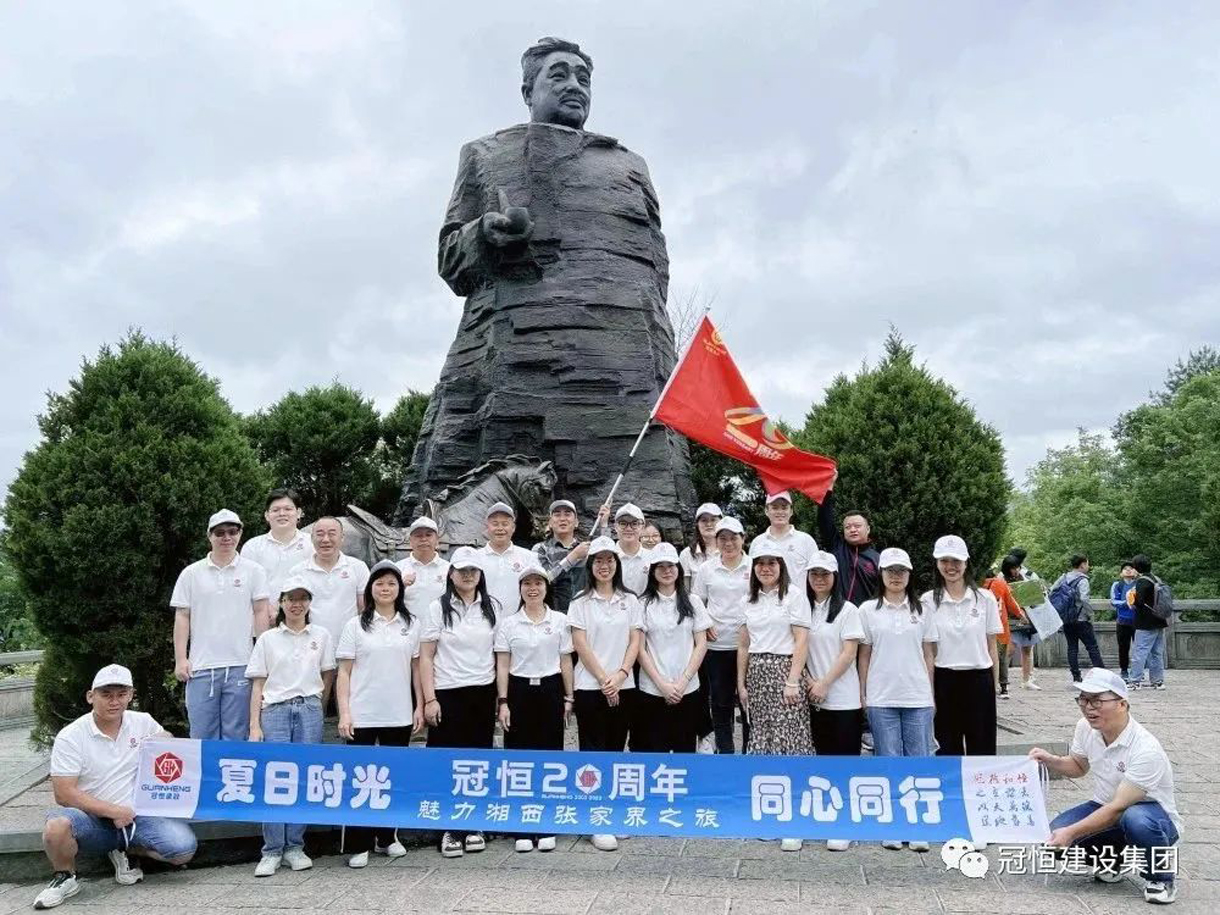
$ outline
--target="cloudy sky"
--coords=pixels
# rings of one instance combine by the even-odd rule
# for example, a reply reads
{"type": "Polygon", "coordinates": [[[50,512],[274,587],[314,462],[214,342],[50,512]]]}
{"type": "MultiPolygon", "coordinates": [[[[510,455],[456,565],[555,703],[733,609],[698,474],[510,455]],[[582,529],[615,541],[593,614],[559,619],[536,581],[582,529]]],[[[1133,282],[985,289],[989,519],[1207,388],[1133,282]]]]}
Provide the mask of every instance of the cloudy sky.
{"type": "Polygon", "coordinates": [[[660,197],[672,264],[671,298],[713,299],[713,314],[765,410],[798,424],[831,377],[876,357],[891,323],[1002,432],[1013,478],[1079,427],[1102,428],[1161,381],[1167,365],[1200,343],[1220,341],[1220,15],[1212,3],[860,2],[463,3],[143,1],[7,3],[0,12],[0,216],[0,491],[38,438],[34,415],[78,371],[80,359],[137,325],[156,337],[172,337],[214,377],[237,410],[254,411],[292,390],[339,378],[388,408],[407,388],[430,389],[455,331],[461,305],[437,276],[435,242],[462,142],[525,119],[518,89],[520,51],[548,33],[578,40],[596,59],[591,129],[615,136],[647,159],[660,197]]]}

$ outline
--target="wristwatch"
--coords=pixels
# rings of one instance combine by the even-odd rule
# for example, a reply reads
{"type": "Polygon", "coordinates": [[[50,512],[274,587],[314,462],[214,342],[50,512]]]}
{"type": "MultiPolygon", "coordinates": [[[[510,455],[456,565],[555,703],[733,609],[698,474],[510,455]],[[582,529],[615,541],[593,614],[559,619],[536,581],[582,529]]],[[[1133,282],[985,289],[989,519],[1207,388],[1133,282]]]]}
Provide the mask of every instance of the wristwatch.
{"type": "Polygon", "coordinates": [[[508,697],[497,697],[497,707],[502,706],[508,703],[508,697]]]}

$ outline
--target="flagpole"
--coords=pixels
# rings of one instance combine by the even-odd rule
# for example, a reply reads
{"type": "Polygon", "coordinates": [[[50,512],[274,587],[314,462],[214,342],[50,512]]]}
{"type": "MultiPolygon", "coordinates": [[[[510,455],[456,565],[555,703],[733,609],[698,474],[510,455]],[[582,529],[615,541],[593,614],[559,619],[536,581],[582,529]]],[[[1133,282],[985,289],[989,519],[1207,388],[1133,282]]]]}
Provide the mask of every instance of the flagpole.
{"type": "MultiPolygon", "coordinates": [[[[658,409],[689,353],[698,335],[699,327],[710,312],[710,304],[704,308],[694,332],[686,343],[667,380],[658,396],[633,445],[622,468],[616,477],[603,505],[612,505],[612,500],[630,467],[635,455],[652,423],[658,409]]],[[[601,524],[600,516],[595,520],[590,533],[591,538],[596,536],[601,524]]]]}

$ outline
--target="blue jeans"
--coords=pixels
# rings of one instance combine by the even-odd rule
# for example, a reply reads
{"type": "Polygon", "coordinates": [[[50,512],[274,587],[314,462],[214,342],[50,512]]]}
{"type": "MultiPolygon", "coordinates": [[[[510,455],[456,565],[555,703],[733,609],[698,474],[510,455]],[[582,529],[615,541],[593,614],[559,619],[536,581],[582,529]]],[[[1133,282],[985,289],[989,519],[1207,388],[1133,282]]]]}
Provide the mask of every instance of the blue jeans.
{"type": "Polygon", "coordinates": [[[934,754],[933,739],[933,707],[906,708],[868,706],[867,714],[874,741],[874,755],[879,757],[930,756],[934,754]]]}
{"type": "MultiPolygon", "coordinates": [[[[322,743],[323,714],[320,697],[310,696],[295,698],[265,706],[261,711],[261,725],[265,742],[304,743],[322,743]]],[[[280,856],[288,849],[303,848],[306,825],[302,824],[279,824],[265,823],[263,827],[264,843],[262,853],[266,856],[280,856]]]]}
{"type": "Polygon", "coordinates": [[[186,702],[190,735],[191,739],[230,740],[245,741],[248,737],[251,687],[243,665],[201,671],[193,675],[186,683],[186,702]]]}
{"type": "Polygon", "coordinates": [[[71,830],[78,847],[78,855],[102,857],[116,849],[150,852],[162,860],[180,863],[194,855],[197,845],[196,838],[189,824],[185,820],[162,817],[137,816],[132,826],[124,830],[118,829],[111,820],[97,817],[77,808],[53,807],[46,813],[46,821],[62,818],[69,820],[71,830]]]}
{"type": "Polygon", "coordinates": [[[1164,681],[1164,664],[1165,628],[1152,630],[1136,630],[1134,649],[1132,656],[1128,682],[1137,683],[1142,682],[1145,666],[1148,670],[1150,682],[1154,685],[1158,685],[1164,681]]]}
{"type": "MultiPolygon", "coordinates": [[[[1107,862],[1120,862],[1123,847],[1143,849],[1145,861],[1152,863],[1152,849],[1169,847],[1176,844],[1179,838],[1177,829],[1161,805],[1153,800],[1134,804],[1125,810],[1115,826],[1075,841],[1073,845],[1087,848],[1093,856],[1104,850],[1104,857],[1107,862]]],[[[1050,824],[1051,830],[1077,823],[1101,807],[1097,802],[1089,801],[1062,812],[1050,824]]],[[[1170,884],[1174,882],[1174,873],[1154,873],[1150,869],[1140,874],[1145,879],[1170,884]]]]}

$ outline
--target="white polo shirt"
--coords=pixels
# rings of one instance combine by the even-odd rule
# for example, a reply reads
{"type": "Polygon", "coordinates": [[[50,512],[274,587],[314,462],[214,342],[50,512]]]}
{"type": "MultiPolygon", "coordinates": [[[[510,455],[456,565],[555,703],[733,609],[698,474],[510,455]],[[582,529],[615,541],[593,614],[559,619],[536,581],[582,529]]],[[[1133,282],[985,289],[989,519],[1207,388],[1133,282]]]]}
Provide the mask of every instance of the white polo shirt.
{"type": "Polygon", "coordinates": [[[639,551],[631,556],[621,552],[618,557],[622,570],[622,579],[625,587],[639,595],[643,594],[648,578],[651,552],[641,545],[639,551]]]}
{"type": "Polygon", "coordinates": [[[754,544],[761,543],[780,551],[784,559],[791,581],[803,587],[805,571],[817,551],[817,546],[813,537],[791,525],[783,536],[774,536],[769,528],[751,541],[751,552],[754,548],[754,544]]]}
{"type": "Polygon", "coordinates": [[[194,673],[213,669],[246,665],[249,661],[254,633],[253,607],[255,602],[269,597],[266,572],[261,565],[238,554],[224,567],[214,565],[210,554],[186,567],[178,576],[170,601],[171,607],[190,609],[189,662],[194,673]]]}
{"type": "MultiPolygon", "coordinates": [[[[830,600],[826,599],[812,607],[812,622],[808,642],[809,653],[806,667],[812,679],[819,680],[827,674],[842,652],[844,642],[850,640],[863,641],[864,633],[859,607],[850,602],[845,602],[833,622],[828,622],[830,600]]],[[[853,710],[861,707],[857,664],[853,661],[847,668],[830,686],[826,697],[819,707],[829,711],[853,710]]]]}
{"type": "Polygon", "coordinates": [[[1173,775],[1170,762],[1159,740],[1132,717],[1120,735],[1107,747],[1100,730],[1093,729],[1083,716],[1076,725],[1069,752],[1071,756],[1087,759],[1094,783],[1093,801],[1104,805],[1114,799],[1120,782],[1125,779],[1143,790],[1149,799],[1161,805],[1176,827],[1180,837],[1183,831],[1183,822],[1176,808],[1173,775]]]}
{"type": "Polygon", "coordinates": [[[897,606],[885,603],[880,608],[877,598],[864,602],[860,607],[863,632],[862,644],[871,646],[871,654],[865,691],[867,706],[910,708],[932,707],[934,703],[931,685],[923,655],[923,643],[938,641],[936,617],[928,612],[918,613],[905,602],[897,606]]]}
{"type": "MultiPolygon", "coordinates": [[[[642,628],[645,634],[645,646],[659,673],[666,680],[675,681],[685,672],[694,650],[694,633],[705,631],[712,624],[700,599],[692,594],[690,598],[695,614],[679,622],[675,596],[665,597],[659,596],[648,603],[641,602],[642,628]]],[[[641,667],[639,678],[639,689],[653,696],[662,696],[661,692],[646,671],[641,667]]],[[[697,691],[699,684],[699,675],[697,671],[685,687],[684,696],[697,691]]]]}
{"type": "Polygon", "coordinates": [[[784,598],[780,600],[778,588],[760,592],[755,603],[746,602],[744,606],[745,624],[750,639],[749,654],[764,654],[792,655],[795,648],[795,640],[791,627],[796,626],[809,629],[811,621],[810,610],[803,590],[790,586],[784,598]]]}
{"type": "Polygon", "coordinates": [[[283,623],[263,633],[256,642],[246,672],[246,678],[265,678],[262,700],[264,707],[298,697],[321,696],[323,691],[322,673],[336,668],[334,644],[326,627],[310,622],[299,632],[294,632],[283,623]]]}
{"type": "Polygon", "coordinates": [[[967,587],[962,599],[956,602],[944,591],[939,607],[935,604],[931,590],[920,598],[925,614],[935,616],[938,638],[935,666],[942,669],[964,670],[991,669],[992,663],[988,648],[989,637],[1003,632],[998,602],[988,589],[972,589],[967,587]]]}
{"type": "Polygon", "coordinates": [[[415,581],[404,589],[404,599],[411,614],[423,617],[430,603],[438,598],[445,590],[451,564],[437,553],[428,563],[419,562],[412,553],[396,564],[405,577],[409,572],[415,575],[415,581]]]}
{"type": "Polygon", "coordinates": [[[702,565],[695,577],[692,592],[703,601],[718,638],[708,641],[708,649],[719,651],[737,651],[740,630],[745,620],[745,604],[748,596],[751,566],[749,557],[742,555],[737,566],[731,570],[725,566],[721,556],[717,555],[702,565]]]}
{"type": "Polygon", "coordinates": [[[434,688],[439,690],[490,684],[495,680],[494,642],[496,626],[489,624],[478,601],[467,605],[456,594],[452,600],[453,612],[452,628],[444,626],[440,599],[431,602],[424,618],[420,641],[437,643],[433,664],[434,670],[434,688]]]}
{"type": "Polygon", "coordinates": [[[282,585],[290,569],[312,556],[314,551],[310,537],[302,531],[296,530],[293,537],[286,543],[281,543],[269,532],[250,539],[242,546],[241,555],[261,565],[267,573],[270,598],[273,602],[277,602],[282,590],[282,585]]]}
{"type": "Polygon", "coordinates": [[[332,645],[336,644],[347,621],[357,615],[357,598],[362,595],[369,576],[369,567],[360,559],[340,553],[334,566],[328,571],[318,564],[316,554],[294,568],[291,574],[300,575],[307,582],[312,592],[310,608],[310,620],[312,625],[320,625],[330,633],[332,645]]]}
{"type": "Polygon", "coordinates": [[[358,728],[411,726],[413,720],[412,661],[419,656],[419,643],[423,625],[421,617],[413,614],[409,624],[397,613],[389,619],[374,611],[368,632],[364,630],[359,617],[352,618],[344,625],[335,654],[336,660],[352,660],[349,705],[353,725],[358,728]]]}
{"type": "Polygon", "coordinates": [[[572,644],[566,618],[547,607],[539,622],[532,621],[523,609],[503,619],[497,629],[494,645],[495,651],[508,653],[510,658],[510,675],[530,679],[547,677],[560,673],[560,656],[572,653],[572,644]]]}
{"type": "Polygon", "coordinates": [[[704,558],[696,558],[688,545],[679,553],[679,563],[688,582],[692,582],[696,574],[702,566],[718,557],[719,551],[714,549],[707,553],[704,558]]]}
{"type": "Polygon", "coordinates": [[[498,553],[488,544],[478,550],[480,564],[488,592],[499,605],[499,613],[503,616],[511,615],[517,611],[521,602],[520,597],[518,576],[523,567],[538,565],[538,560],[531,551],[511,543],[503,552],[498,553]]]}
{"type": "MultiPolygon", "coordinates": [[[[570,603],[567,618],[570,629],[584,630],[587,643],[605,672],[610,675],[620,669],[629,646],[631,631],[644,628],[638,599],[632,594],[616,591],[610,599],[604,598],[591,589],[583,592],[570,603]]],[[[578,661],[575,671],[574,685],[576,690],[600,690],[601,684],[582,662],[578,661]]],[[[635,689],[634,671],[628,667],[626,678],[619,690],[635,689]]]]}
{"type": "Polygon", "coordinates": [[[102,802],[131,806],[138,769],[141,745],[145,740],[161,734],[164,729],[147,713],[128,710],[124,714],[119,732],[113,741],[98,728],[91,711],[62,728],[54,739],[49,768],[50,776],[77,777],[77,788],[102,802]]]}

